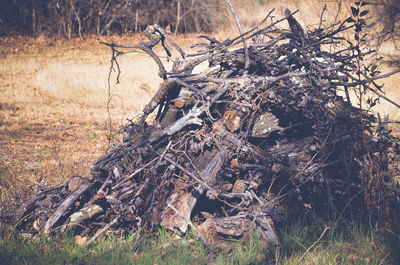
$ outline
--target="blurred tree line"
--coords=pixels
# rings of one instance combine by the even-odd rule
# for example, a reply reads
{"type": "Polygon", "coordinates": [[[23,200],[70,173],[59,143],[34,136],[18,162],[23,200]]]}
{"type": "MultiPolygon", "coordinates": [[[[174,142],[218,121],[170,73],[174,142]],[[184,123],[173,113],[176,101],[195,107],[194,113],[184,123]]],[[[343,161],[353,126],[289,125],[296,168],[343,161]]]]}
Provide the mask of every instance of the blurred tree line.
{"type": "Polygon", "coordinates": [[[374,4],[376,8],[375,20],[370,25],[374,27],[378,26],[378,34],[376,37],[380,43],[385,41],[392,40],[396,45],[400,40],[400,0],[383,0],[374,4]]]}
{"type": "MultiPolygon", "coordinates": [[[[169,24],[173,33],[200,32],[209,32],[214,30],[225,21],[227,10],[225,0],[0,0],[0,34],[4,35],[13,32],[20,34],[33,35],[46,34],[70,37],[74,35],[93,34],[99,35],[114,34],[123,34],[129,32],[141,32],[149,24],[158,24],[165,28],[169,24]]],[[[377,33],[375,37],[379,44],[390,39],[396,43],[400,40],[400,0],[373,0],[369,1],[373,16],[371,26],[377,33]]],[[[246,1],[262,4],[273,2],[273,0],[248,0],[246,1]]],[[[233,1],[239,9],[241,1],[233,1]]],[[[334,0],[339,3],[346,0],[334,0]]]]}
{"type": "MultiPolygon", "coordinates": [[[[373,34],[372,38],[376,40],[376,43],[378,47],[386,42],[392,42],[396,50],[400,50],[400,0],[381,0],[371,4],[373,12],[373,18],[368,26],[376,32],[373,34]]],[[[394,66],[400,67],[400,56],[399,55],[391,57],[390,63],[394,66]]]]}
{"type": "Polygon", "coordinates": [[[225,0],[220,0],[0,0],[0,33],[4,35],[13,32],[32,35],[45,34],[54,34],[69,37],[74,35],[93,34],[102,35],[111,33],[122,34],[128,32],[140,32],[149,24],[156,23],[164,27],[170,25],[172,32],[210,32],[221,22],[220,16],[221,10],[225,10],[225,0]]]}

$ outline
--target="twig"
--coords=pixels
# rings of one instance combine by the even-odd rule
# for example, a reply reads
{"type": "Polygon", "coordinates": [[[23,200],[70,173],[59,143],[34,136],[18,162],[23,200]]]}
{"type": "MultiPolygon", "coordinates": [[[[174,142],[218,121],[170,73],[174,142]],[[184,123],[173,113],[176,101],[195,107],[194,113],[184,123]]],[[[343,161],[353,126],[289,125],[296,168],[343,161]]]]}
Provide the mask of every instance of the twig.
{"type": "MultiPolygon", "coordinates": [[[[231,0],[226,0],[226,2],[228,5],[233,15],[237,26],[241,35],[243,34],[243,32],[241,24],[237,15],[230,1],[231,0]]],[[[245,69],[247,70],[249,67],[249,53],[247,45],[245,40],[243,39],[242,38],[243,48],[244,46],[245,60],[245,69]]]]}
{"type": "Polygon", "coordinates": [[[110,66],[107,81],[107,101],[106,105],[109,131],[107,139],[108,139],[108,142],[107,151],[110,147],[113,133],[112,128],[112,122],[110,106],[112,100],[111,85],[111,75],[114,70],[114,62],[118,70],[117,71],[116,84],[119,84],[119,80],[121,72],[118,61],[117,62],[117,57],[122,54],[122,53],[116,50],[114,44],[111,44],[112,54],[110,61],[110,66]]]}
{"type": "Polygon", "coordinates": [[[122,48],[132,48],[139,49],[141,48],[140,45],[124,45],[112,43],[108,43],[106,42],[100,41],[100,45],[101,44],[111,47],[122,48]]]}
{"type": "Polygon", "coordinates": [[[154,28],[168,40],[178,51],[181,55],[184,60],[186,58],[186,54],[178,44],[171,38],[169,36],[165,30],[161,27],[158,25],[154,25],[154,28]]]}
{"type": "Polygon", "coordinates": [[[161,40],[161,36],[158,40],[156,39],[153,41],[147,42],[141,41],[139,45],[123,45],[111,43],[101,42],[100,43],[107,46],[110,46],[114,52],[114,48],[127,48],[140,49],[142,50],[152,57],[157,64],[159,68],[159,76],[165,79],[167,78],[166,74],[167,72],[159,57],[152,50],[152,48],[161,40]]]}
{"type": "Polygon", "coordinates": [[[322,24],[323,20],[323,16],[324,12],[327,10],[327,6],[325,3],[324,6],[320,16],[320,20],[319,24],[318,29],[321,29],[322,24]]]}
{"type": "Polygon", "coordinates": [[[180,79],[176,79],[175,82],[183,86],[184,87],[188,88],[190,90],[203,96],[206,96],[206,93],[185,82],[180,79]]]}
{"type": "Polygon", "coordinates": [[[118,189],[119,187],[131,179],[142,171],[147,167],[151,165],[160,158],[156,157],[146,164],[137,169],[127,177],[125,178],[120,182],[111,188],[114,190],[118,189]]]}
{"type": "Polygon", "coordinates": [[[185,168],[183,167],[178,163],[171,159],[167,157],[164,157],[164,159],[179,169],[192,178],[197,182],[202,185],[205,189],[210,191],[214,197],[218,197],[218,192],[202,180],[190,172],[185,168]]]}
{"type": "Polygon", "coordinates": [[[96,232],[95,235],[86,242],[85,245],[88,246],[94,242],[97,238],[105,232],[113,225],[117,223],[118,219],[118,217],[115,217],[111,222],[106,225],[101,229],[96,232]]]}
{"type": "MultiPolygon", "coordinates": [[[[349,86],[356,86],[360,84],[370,83],[371,82],[380,79],[386,78],[395,74],[400,73],[400,69],[398,69],[391,72],[374,77],[368,78],[363,80],[359,80],[355,82],[346,84],[349,86]]],[[[357,80],[358,79],[352,78],[353,80],[357,80]]]]}
{"type": "Polygon", "coordinates": [[[355,80],[355,82],[351,83],[347,83],[339,82],[335,84],[339,84],[337,85],[351,86],[362,85],[375,94],[397,107],[400,108],[400,105],[376,90],[372,88],[367,84],[375,80],[385,78],[400,72],[400,68],[389,73],[378,76],[372,78],[368,78],[364,80],[359,80],[346,72],[343,72],[344,74],[353,80],[355,80]]]}
{"type": "Polygon", "coordinates": [[[151,56],[157,64],[159,68],[159,76],[165,80],[166,78],[167,80],[167,72],[163,64],[160,59],[152,50],[150,45],[147,45],[149,44],[145,42],[141,42],[140,47],[140,48],[151,56]]]}
{"type": "Polygon", "coordinates": [[[326,227],[321,234],[318,240],[316,241],[308,248],[307,249],[299,259],[297,263],[298,264],[300,264],[302,260],[309,251],[320,241],[326,232],[327,231],[331,228],[330,227],[326,227]]]}

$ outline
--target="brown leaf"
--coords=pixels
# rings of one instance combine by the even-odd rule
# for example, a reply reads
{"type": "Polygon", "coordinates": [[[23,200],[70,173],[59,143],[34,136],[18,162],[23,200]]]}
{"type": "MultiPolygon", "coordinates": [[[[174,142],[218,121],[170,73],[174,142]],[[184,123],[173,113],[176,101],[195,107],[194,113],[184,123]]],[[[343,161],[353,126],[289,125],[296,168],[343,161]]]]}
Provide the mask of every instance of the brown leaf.
{"type": "Polygon", "coordinates": [[[236,158],[235,158],[231,160],[231,165],[234,167],[239,167],[238,159],[236,158]]]}
{"type": "Polygon", "coordinates": [[[40,230],[41,222],[41,221],[39,218],[37,219],[33,222],[33,228],[38,231],[40,230]]]}
{"type": "Polygon", "coordinates": [[[84,245],[86,243],[87,239],[87,237],[85,236],[83,237],[79,235],[76,235],[75,238],[75,242],[80,246],[84,245]]]}
{"type": "Polygon", "coordinates": [[[226,110],[223,116],[224,123],[228,130],[229,130],[232,132],[237,131],[241,126],[241,117],[237,114],[235,110],[226,110]]]}
{"type": "Polygon", "coordinates": [[[213,218],[214,216],[211,214],[207,212],[203,211],[199,212],[202,214],[204,218],[209,219],[213,218]]]}
{"type": "Polygon", "coordinates": [[[239,179],[234,183],[234,185],[232,191],[232,192],[236,193],[236,192],[240,193],[245,191],[247,187],[247,185],[246,181],[239,179]]]}

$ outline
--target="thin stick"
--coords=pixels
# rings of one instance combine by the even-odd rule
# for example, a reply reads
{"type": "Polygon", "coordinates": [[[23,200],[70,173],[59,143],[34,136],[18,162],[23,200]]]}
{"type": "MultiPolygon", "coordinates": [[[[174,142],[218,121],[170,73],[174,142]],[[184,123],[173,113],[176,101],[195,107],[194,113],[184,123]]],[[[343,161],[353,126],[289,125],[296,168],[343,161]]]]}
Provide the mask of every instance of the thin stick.
{"type": "Polygon", "coordinates": [[[158,25],[154,25],[154,28],[168,40],[178,51],[181,55],[184,60],[186,56],[186,54],[182,49],[173,39],[169,37],[166,31],[158,25]]]}
{"type": "MultiPolygon", "coordinates": [[[[369,83],[375,80],[386,78],[400,72],[400,69],[397,69],[391,72],[374,77],[365,79],[365,80],[358,81],[351,83],[347,84],[350,86],[354,86],[365,83],[369,83]]],[[[352,78],[353,80],[357,80],[358,79],[352,78]]]]}
{"type": "Polygon", "coordinates": [[[185,82],[180,79],[176,79],[175,82],[183,86],[184,87],[185,87],[194,92],[202,95],[204,96],[208,95],[206,93],[196,88],[185,82]]]}
{"type": "Polygon", "coordinates": [[[115,190],[125,183],[126,182],[131,179],[146,168],[147,167],[152,164],[160,158],[158,157],[155,158],[146,164],[136,170],[126,178],[124,179],[120,182],[111,188],[114,190],[115,190]]]}
{"type": "MultiPolygon", "coordinates": [[[[226,2],[230,9],[233,15],[237,26],[239,30],[239,32],[242,36],[243,32],[242,27],[238,17],[230,1],[231,0],[226,0],[226,2]]],[[[249,53],[247,45],[245,40],[243,38],[242,40],[244,49],[245,57],[245,69],[248,69],[249,67],[249,53]]]]}
{"type": "Polygon", "coordinates": [[[313,243],[303,254],[298,261],[297,264],[300,264],[302,260],[309,251],[320,241],[326,232],[326,231],[330,229],[330,227],[326,227],[322,233],[321,234],[318,240],[313,243]]]}
{"type": "Polygon", "coordinates": [[[213,196],[218,197],[218,192],[207,184],[207,183],[200,179],[183,167],[178,163],[171,159],[167,157],[164,157],[164,159],[182,171],[192,178],[197,182],[203,186],[205,188],[211,192],[213,196]]]}
{"type": "Polygon", "coordinates": [[[118,217],[117,217],[112,220],[114,221],[112,221],[106,225],[101,229],[96,232],[94,236],[87,241],[85,245],[88,246],[94,242],[97,238],[105,232],[113,225],[117,223],[118,219],[118,217]]]}
{"type": "Polygon", "coordinates": [[[164,79],[166,79],[166,74],[167,72],[159,57],[152,51],[152,48],[159,42],[153,41],[155,42],[146,42],[140,41],[142,42],[138,45],[123,45],[111,43],[101,42],[100,43],[104,45],[109,46],[114,50],[114,48],[127,48],[140,49],[142,50],[152,57],[158,66],[159,68],[159,75],[164,79]]]}
{"type": "Polygon", "coordinates": [[[152,57],[158,66],[159,68],[159,76],[165,80],[167,77],[167,72],[163,64],[158,56],[152,51],[151,46],[144,42],[140,44],[140,48],[152,57]]]}
{"type": "Polygon", "coordinates": [[[353,80],[355,80],[355,82],[351,83],[341,83],[343,82],[336,83],[339,85],[354,86],[362,84],[364,86],[369,90],[377,95],[382,98],[399,108],[400,108],[400,105],[389,98],[385,96],[381,93],[370,87],[367,83],[371,82],[375,80],[385,78],[400,72],[400,69],[396,69],[398,70],[395,70],[386,74],[381,75],[371,78],[366,79],[361,81],[347,73],[348,72],[343,72],[344,74],[353,80]]]}
{"type": "Polygon", "coordinates": [[[320,18],[319,27],[317,28],[321,29],[322,24],[323,20],[323,15],[324,13],[327,9],[327,5],[325,4],[321,13],[320,18]]]}

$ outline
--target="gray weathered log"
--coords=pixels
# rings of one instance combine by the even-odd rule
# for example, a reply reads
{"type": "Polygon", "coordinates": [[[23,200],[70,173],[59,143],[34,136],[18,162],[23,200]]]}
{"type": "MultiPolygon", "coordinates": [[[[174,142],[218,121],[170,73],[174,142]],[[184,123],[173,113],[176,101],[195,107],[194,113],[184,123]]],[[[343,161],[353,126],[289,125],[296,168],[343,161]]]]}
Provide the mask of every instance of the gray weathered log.
{"type": "Polygon", "coordinates": [[[93,183],[84,183],[79,187],[70,195],[63,201],[52,215],[47,221],[44,227],[43,232],[45,234],[47,234],[53,226],[60,218],[61,216],[65,214],[68,209],[83,193],[93,185],[93,183]]]}

